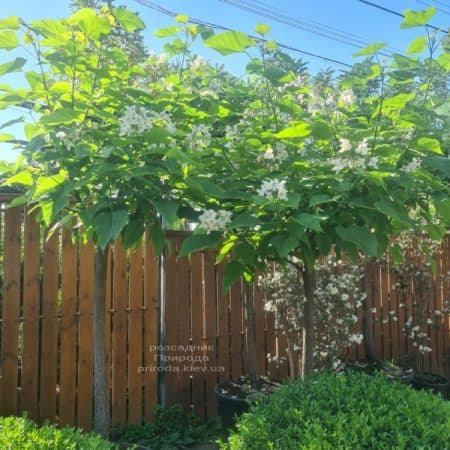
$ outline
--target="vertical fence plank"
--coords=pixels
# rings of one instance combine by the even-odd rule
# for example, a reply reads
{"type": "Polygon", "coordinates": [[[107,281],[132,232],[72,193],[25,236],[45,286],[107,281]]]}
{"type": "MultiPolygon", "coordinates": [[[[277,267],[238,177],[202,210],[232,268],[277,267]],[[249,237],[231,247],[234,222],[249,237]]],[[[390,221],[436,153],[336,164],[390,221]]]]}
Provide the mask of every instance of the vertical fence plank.
{"type": "MultiPolygon", "coordinates": [[[[445,316],[443,322],[443,336],[444,334],[443,352],[444,360],[443,371],[442,373],[448,378],[450,378],[450,314],[445,316]]],[[[450,276],[450,236],[447,235],[443,243],[444,249],[444,253],[442,259],[443,267],[443,271],[446,275],[450,276]]],[[[448,277],[444,285],[444,298],[450,302],[450,280],[448,277]]]]}
{"type": "Polygon", "coordinates": [[[112,364],[112,425],[120,425],[126,422],[127,353],[128,291],[127,286],[127,255],[119,240],[115,242],[114,249],[113,286],[113,307],[114,311],[113,315],[112,364]]]}
{"type": "Polygon", "coordinates": [[[229,318],[230,306],[230,290],[224,291],[222,286],[223,278],[224,264],[217,265],[217,276],[216,280],[217,286],[217,299],[218,321],[218,365],[220,369],[219,374],[219,380],[222,381],[229,380],[231,376],[230,367],[230,322],[229,318]]]}
{"type": "Polygon", "coordinates": [[[217,320],[216,297],[215,257],[215,252],[211,251],[205,251],[204,255],[205,311],[205,341],[206,349],[204,363],[203,367],[206,368],[205,386],[206,392],[206,413],[209,417],[217,415],[217,403],[214,391],[214,387],[217,383],[217,356],[216,352],[217,342],[217,320]]]}
{"type": "Polygon", "coordinates": [[[145,306],[144,321],[144,365],[143,369],[144,379],[144,417],[145,421],[153,420],[155,408],[158,400],[158,376],[157,369],[158,365],[156,348],[158,344],[158,338],[160,318],[159,309],[160,276],[159,259],[155,254],[147,234],[144,241],[144,260],[145,264],[144,273],[144,302],[145,306]]]}
{"type": "Polygon", "coordinates": [[[80,243],[79,254],[80,263],[79,278],[79,298],[78,367],[77,392],[77,422],[78,426],[86,431],[90,431],[92,427],[93,385],[93,355],[92,351],[93,337],[93,314],[95,255],[95,248],[91,243],[84,245],[80,243]]]}
{"type": "Polygon", "coordinates": [[[0,358],[1,370],[0,409],[1,415],[11,415],[17,413],[18,401],[18,377],[19,323],[21,288],[20,234],[22,208],[13,208],[5,211],[4,240],[4,268],[3,291],[1,348],[0,358]]]}
{"type": "Polygon", "coordinates": [[[372,270],[373,278],[372,276],[373,286],[372,292],[373,298],[373,303],[376,313],[374,323],[374,341],[375,351],[378,357],[382,359],[382,328],[383,312],[381,300],[381,270],[380,265],[376,262],[372,260],[372,270]]]}
{"type": "MultiPolygon", "coordinates": [[[[204,329],[204,309],[203,280],[202,253],[196,253],[191,256],[191,302],[192,326],[192,342],[193,348],[198,348],[203,345],[204,329]]],[[[192,400],[194,411],[201,418],[205,418],[204,379],[204,374],[192,371],[192,400]]],[[[194,357],[198,352],[194,352],[194,357]]]]}
{"type": "Polygon", "coordinates": [[[400,355],[399,326],[399,322],[401,311],[399,308],[399,301],[395,287],[396,281],[396,277],[395,272],[391,269],[389,275],[390,306],[390,310],[394,313],[390,315],[390,326],[391,348],[391,356],[394,361],[398,361],[400,355]]]}
{"type": "Polygon", "coordinates": [[[24,238],[24,264],[23,297],[23,341],[22,362],[21,411],[26,411],[31,419],[38,420],[38,380],[39,358],[39,327],[40,305],[40,227],[36,220],[36,211],[25,215],[24,238]]]}
{"type": "MultiPolygon", "coordinates": [[[[186,348],[190,345],[191,329],[191,323],[190,305],[191,301],[190,294],[190,266],[188,258],[182,258],[178,260],[178,279],[177,283],[178,289],[178,301],[177,305],[178,331],[177,342],[180,347],[177,354],[180,358],[178,362],[179,371],[178,376],[178,398],[176,402],[180,404],[186,408],[190,408],[191,404],[191,374],[188,368],[189,364],[185,358],[191,354],[186,348]]],[[[176,240],[176,255],[180,251],[182,243],[182,238],[176,240]]]]}
{"type": "Polygon", "coordinates": [[[177,398],[180,391],[180,379],[178,359],[180,355],[175,350],[178,344],[178,329],[180,317],[179,316],[179,298],[180,290],[178,284],[179,280],[177,258],[178,240],[174,237],[171,241],[172,245],[170,249],[166,251],[164,256],[165,264],[165,330],[164,337],[165,335],[164,346],[169,349],[164,354],[164,364],[165,368],[164,375],[165,397],[165,405],[172,406],[177,402],[177,398]]]}
{"type": "Polygon", "coordinates": [[[62,303],[61,334],[60,365],[60,386],[59,417],[61,425],[73,425],[75,421],[76,367],[77,322],[77,246],[72,242],[72,238],[70,230],[64,230],[63,234],[62,253],[62,303]]]}
{"type": "Polygon", "coordinates": [[[230,316],[231,349],[231,370],[232,378],[236,378],[241,376],[243,372],[243,353],[242,330],[242,318],[243,308],[241,283],[236,283],[231,287],[230,316]]]}
{"type": "Polygon", "coordinates": [[[53,236],[44,243],[43,276],[42,322],[40,364],[41,369],[40,374],[40,418],[56,421],[56,399],[57,377],[57,323],[58,301],[58,282],[59,262],[58,258],[59,236],[56,232],[53,236]]]}
{"type": "Polygon", "coordinates": [[[129,290],[130,294],[130,312],[128,332],[129,334],[128,365],[129,369],[128,374],[128,396],[129,404],[128,423],[140,423],[142,419],[142,373],[140,369],[143,364],[142,358],[143,350],[142,346],[143,342],[142,336],[143,322],[143,255],[142,246],[139,246],[136,250],[131,252],[130,259],[129,290]]]}
{"type": "Polygon", "coordinates": [[[265,334],[264,330],[265,324],[264,297],[263,291],[256,286],[255,287],[255,303],[254,301],[255,309],[255,338],[256,360],[257,371],[258,375],[266,375],[266,360],[265,356],[266,352],[265,347],[265,334]]]}
{"type": "Polygon", "coordinates": [[[112,323],[113,312],[112,297],[113,288],[112,284],[113,278],[112,274],[113,266],[113,248],[109,245],[108,248],[106,257],[105,280],[105,297],[104,301],[105,303],[104,308],[105,320],[104,329],[105,351],[105,357],[107,384],[110,418],[112,413],[111,408],[111,401],[112,395],[111,391],[112,387],[112,323]]]}
{"type": "Polygon", "coordinates": [[[276,352],[277,352],[276,345],[275,322],[275,313],[271,311],[266,313],[266,347],[267,367],[267,375],[276,379],[277,375],[276,352]]]}

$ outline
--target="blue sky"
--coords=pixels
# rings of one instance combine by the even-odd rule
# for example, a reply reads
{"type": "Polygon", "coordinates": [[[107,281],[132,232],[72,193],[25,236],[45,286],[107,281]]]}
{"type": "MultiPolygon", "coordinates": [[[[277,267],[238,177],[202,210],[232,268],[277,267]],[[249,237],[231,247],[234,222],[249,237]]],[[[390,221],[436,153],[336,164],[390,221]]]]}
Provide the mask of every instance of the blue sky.
{"type": "MultiPolygon", "coordinates": [[[[230,0],[242,7],[257,7],[269,9],[301,21],[301,26],[321,33],[325,25],[334,37],[343,38],[355,44],[360,39],[369,42],[386,41],[395,51],[404,51],[410,41],[422,31],[418,29],[408,30],[400,30],[401,18],[371,7],[357,0],[230,0]]],[[[296,48],[351,64],[354,60],[351,56],[358,48],[299,29],[233,6],[222,0],[151,0],[151,3],[157,4],[167,9],[196,18],[251,33],[257,23],[268,23],[272,28],[269,38],[296,48]]],[[[69,15],[69,0],[15,0],[11,1],[3,0],[0,4],[0,19],[12,15],[19,16],[27,21],[44,18],[60,18],[69,15]]],[[[174,23],[172,19],[133,0],[117,0],[117,4],[123,4],[140,13],[147,26],[144,35],[149,48],[157,52],[160,51],[163,41],[152,36],[154,30],[174,23]]],[[[433,4],[440,10],[432,21],[433,26],[446,27],[450,21],[450,0],[372,0],[372,2],[399,12],[409,9],[417,10],[433,4]]],[[[246,63],[242,58],[223,58],[205,49],[199,45],[194,50],[211,60],[224,63],[229,70],[239,73],[246,63]]],[[[338,71],[343,67],[293,52],[308,62],[311,70],[316,71],[321,68],[331,67],[338,71]]],[[[9,146],[0,143],[0,159],[14,160],[17,155],[9,146]]],[[[21,113],[0,111],[0,125],[21,113]]],[[[0,50],[0,63],[11,59],[11,55],[0,50]]],[[[21,135],[20,127],[14,127],[1,131],[21,135]]],[[[7,82],[20,83],[18,79],[8,78],[7,82]]]]}

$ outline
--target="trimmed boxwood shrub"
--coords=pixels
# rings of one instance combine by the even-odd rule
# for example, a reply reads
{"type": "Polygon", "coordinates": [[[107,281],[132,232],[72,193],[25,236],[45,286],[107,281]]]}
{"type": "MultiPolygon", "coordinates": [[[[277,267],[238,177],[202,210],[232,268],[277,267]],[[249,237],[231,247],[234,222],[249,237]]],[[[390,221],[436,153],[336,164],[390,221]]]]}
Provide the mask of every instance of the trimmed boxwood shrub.
{"type": "Polygon", "coordinates": [[[94,434],[86,434],[74,428],[59,428],[53,425],[46,424],[40,427],[30,420],[23,417],[0,417],[0,449],[17,450],[82,450],[106,450],[119,449],[116,445],[108,441],[104,440],[99,436],[94,434]]]}
{"type": "Polygon", "coordinates": [[[440,450],[450,448],[450,403],[431,393],[415,391],[408,386],[393,381],[389,381],[381,374],[369,375],[361,373],[346,373],[341,375],[321,374],[304,381],[298,380],[283,386],[266,401],[254,406],[249,413],[244,414],[238,422],[236,431],[231,433],[228,442],[220,444],[222,449],[271,450],[383,449],[409,450],[418,449],[433,449],[440,450]]]}

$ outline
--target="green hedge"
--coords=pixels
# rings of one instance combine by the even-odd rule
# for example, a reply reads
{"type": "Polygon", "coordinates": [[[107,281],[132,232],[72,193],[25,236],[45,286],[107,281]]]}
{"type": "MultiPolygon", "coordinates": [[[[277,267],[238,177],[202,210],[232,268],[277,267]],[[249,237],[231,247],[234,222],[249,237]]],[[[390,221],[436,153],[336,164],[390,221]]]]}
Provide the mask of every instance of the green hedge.
{"type": "Polygon", "coordinates": [[[327,450],[392,449],[399,450],[430,449],[437,450],[450,449],[450,403],[431,393],[416,391],[405,385],[385,379],[383,375],[377,374],[372,376],[360,373],[349,373],[338,375],[322,374],[311,378],[305,382],[296,381],[282,387],[265,402],[254,407],[238,421],[237,430],[230,435],[228,442],[222,444],[221,449],[242,450],[327,450]]]}
{"type": "Polygon", "coordinates": [[[53,425],[45,425],[40,427],[31,421],[25,418],[11,417],[0,417],[0,449],[15,450],[95,450],[106,450],[119,449],[116,445],[102,439],[98,435],[81,433],[79,430],[72,428],[59,428],[53,425]]]}

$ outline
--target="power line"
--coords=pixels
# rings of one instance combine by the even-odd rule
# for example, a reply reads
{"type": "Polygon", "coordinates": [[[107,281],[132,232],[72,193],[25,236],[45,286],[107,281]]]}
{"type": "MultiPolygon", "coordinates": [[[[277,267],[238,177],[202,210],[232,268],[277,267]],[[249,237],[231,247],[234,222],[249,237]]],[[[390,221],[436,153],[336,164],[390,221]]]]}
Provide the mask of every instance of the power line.
{"type": "MultiPolygon", "coordinates": [[[[304,50],[285,44],[277,42],[278,47],[318,59],[331,63],[351,68],[352,65],[336,59],[328,57],[304,50]]],[[[147,0],[132,0],[135,2],[149,8],[171,17],[177,17],[177,12],[167,9],[147,0]]],[[[189,23],[205,26],[224,31],[235,31],[228,27],[199,19],[189,17],[189,23]]],[[[252,38],[264,42],[268,42],[267,40],[260,37],[249,35],[252,38]]]]}
{"type": "MultiPolygon", "coordinates": [[[[371,43],[360,36],[343,31],[317,22],[300,20],[300,19],[286,14],[280,13],[272,8],[266,3],[260,1],[232,0],[218,0],[221,2],[229,5],[287,25],[307,32],[357,48],[363,48],[371,43]]],[[[400,52],[397,48],[392,50],[400,52]]],[[[381,53],[385,56],[389,55],[381,53]]]]}
{"type": "MultiPolygon", "coordinates": [[[[405,17],[403,14],[386,7],[366,0],[356,0],[362,3],[375,8],[391,14],[392,15],[403,18],[405,17]]],[[[435,26],[427,24],[425,26],[436,31],[439,31],[445,34],[446,34],[446,32],[435,26]]]]}
{"type": "MultiPolygon", "coordinates": [[[[435,7],[437,11],[439,11],[443,13],[443,14],[450,15],[450,12],[439,7],[435,7]]],[[[425,2],[421,0],[416,0],[416,2],[423,5],[428,7],[431,6],[435,6],[430,4],[425,2]]]]}

